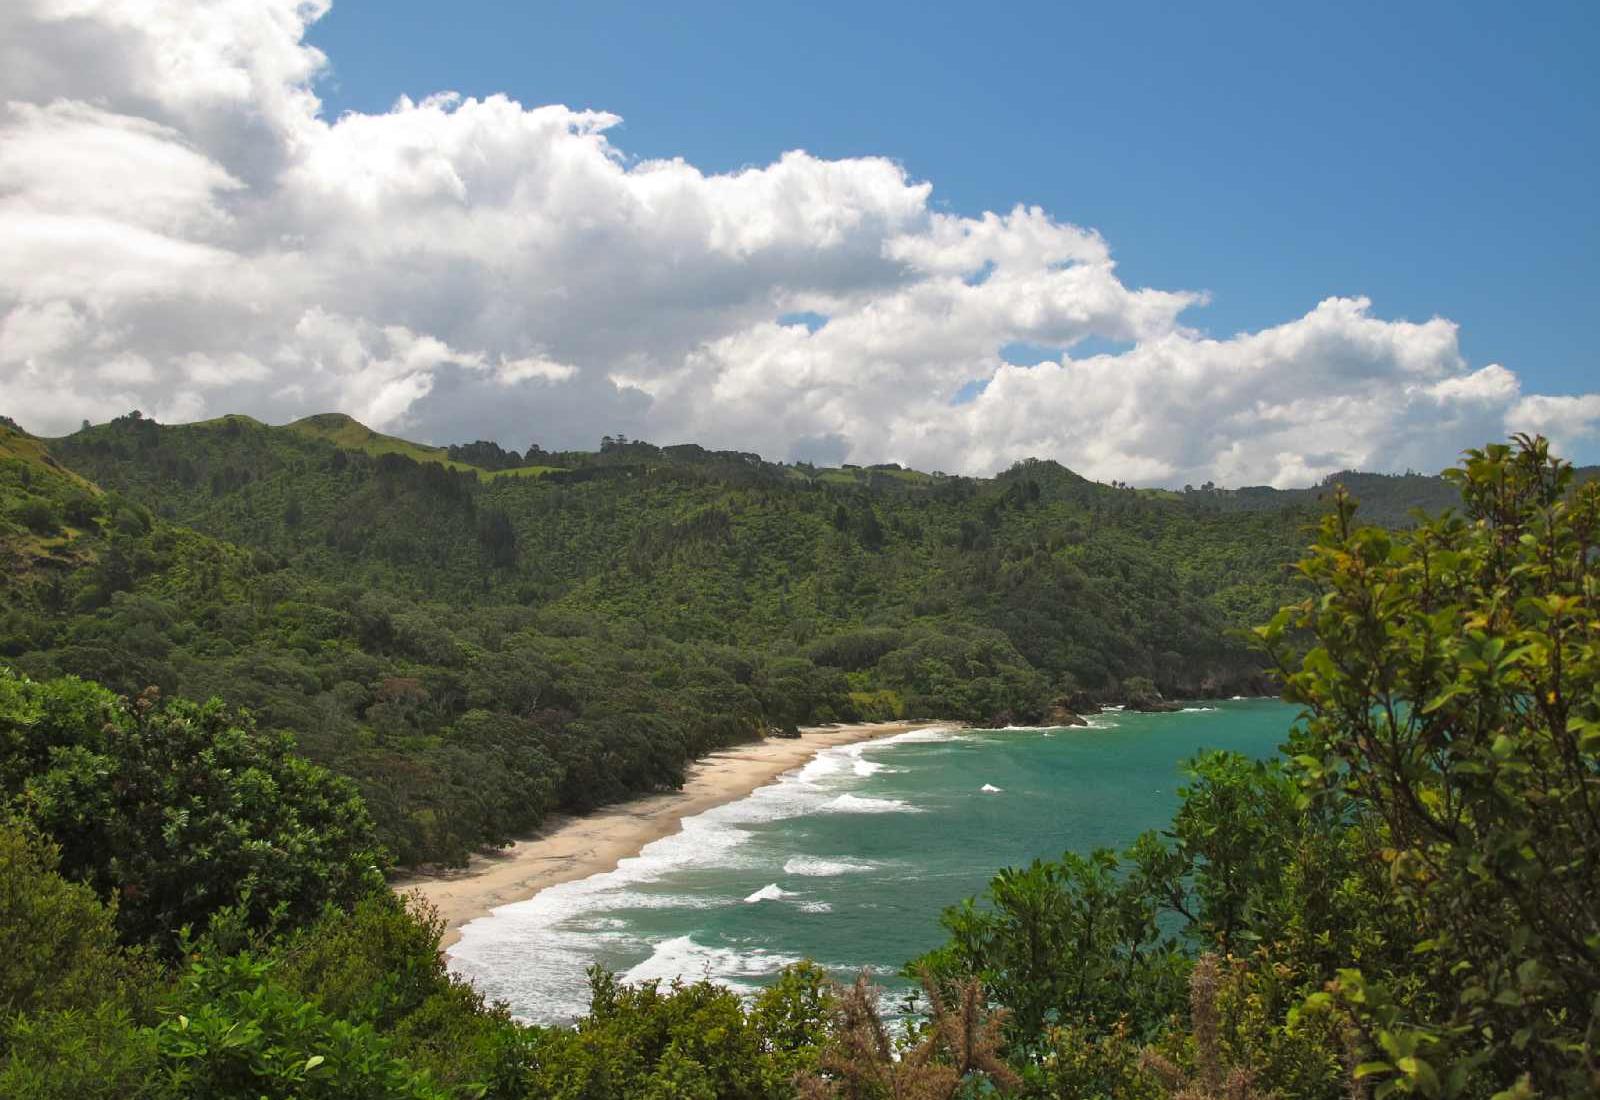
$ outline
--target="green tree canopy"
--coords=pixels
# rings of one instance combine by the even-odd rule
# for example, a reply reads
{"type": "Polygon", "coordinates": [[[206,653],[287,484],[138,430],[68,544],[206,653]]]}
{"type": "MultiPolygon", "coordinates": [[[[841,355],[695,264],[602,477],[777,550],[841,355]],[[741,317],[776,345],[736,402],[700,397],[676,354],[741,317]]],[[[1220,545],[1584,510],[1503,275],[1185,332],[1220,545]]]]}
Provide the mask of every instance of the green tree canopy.
{"type": "Polygon", "coordinates": [[[1398,534],[1355,524],[1355,503],[1342,493],[1301,569],[1316,591],[1261,632],[1288,670],[1286,697],[1306,705],[1308,715],[1294,748],[1313,797],[1342,800],[1381,823],[1394,900],[1421,931],[1418,956],[1433,996],[1419,1003],[1394,1002],[1380,975],[1347,972],[1340,990],[1377,1051],[1373,1075],[1406,1081],[1440,1078],[1441,1088],[1460,1087],[1479,1063],[1503,1082],[1523,1071],[1549,1095],[1576,1095],[1600,1089],[1595,1022],[1600,1005],[1600,601],[1600,484],[1574,485],[1571,465],[1553,457],[1545,440],[1518,436],[1514,444],[1469,451],[1463,466],[1447,474],[1459,486],[1465,507],[1398,534]],[[1314,641],[1296,667],[1289,649],[1297,631],[1314,641]],[[1452,1066],[1454,1079],[1431,1067],[1452,1066]]]}
{"type": "Polygon", "coordinates": [[[119,900],[117,923],[126,938],[173,949],[175,932],[188,925],[201,929],[222,906],[242,906],[252,924],[313,916],[329,901],[349,902],[379,881],[384,861],[365,809],[350,784],[294,754],[287,734],[258,732],[248,717],[213,703],[161,702],[153,691],[129,703],[73,677],[40,684],[0,670],[0,795],[60,846],[61,872],[119,900]]]}

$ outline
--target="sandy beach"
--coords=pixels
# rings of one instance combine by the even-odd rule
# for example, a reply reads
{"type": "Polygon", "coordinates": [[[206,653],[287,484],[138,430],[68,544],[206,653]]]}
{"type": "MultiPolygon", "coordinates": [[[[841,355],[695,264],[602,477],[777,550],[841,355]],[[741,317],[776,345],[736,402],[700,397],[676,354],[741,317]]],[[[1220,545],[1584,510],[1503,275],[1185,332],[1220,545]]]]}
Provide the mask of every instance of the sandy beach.
{"type": "Polygon", "coordinates": [[[800,738],[770,738],[712,753],[691,765],[683,789],[620,803],[581,817],[554,817],[538,833],[493,854],[473,856],[466,868],[437,874],[408,876],[394,881],[396,891],[419,894],[434,905],[446,923],[441,947],[447,949],[458,940],[460,927],[500,906],[528,898],[549,886],[613,870],[621,860],[638,854],[650,842],[678,831],[682,819],[741,798],[810,760],[821,749],[951,723],[895,722],[805,728],[800,738]]]}

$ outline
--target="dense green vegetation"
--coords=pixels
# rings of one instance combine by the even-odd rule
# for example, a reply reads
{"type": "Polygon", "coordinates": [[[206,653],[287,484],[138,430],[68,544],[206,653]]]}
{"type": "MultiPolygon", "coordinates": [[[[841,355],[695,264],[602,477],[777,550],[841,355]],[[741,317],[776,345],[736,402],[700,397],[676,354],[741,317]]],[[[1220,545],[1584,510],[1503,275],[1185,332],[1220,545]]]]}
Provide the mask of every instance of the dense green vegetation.
{"type": "Polygon", "coordinates": [[[1287,566],[1312,516],[1299,510],[1230,513],[1087,482],[1053,463],[1025,463],[992,480],[935,476],[892,468],[823,470],[762,462],[757,456],[608,438],[598,452],[513,455],[485,442],[443,451],[376,434],[345,417],[319,416],[276,429],[242,416],[171,428],[133,414],[48,444],[7,428],[0,464],[0,552],[6,559],[0,657],[36,679],[78,674],[133,697],[146,688],[248,708],[260,728],[291,733],[300,752],[356,783],[386,847],[400,863],[461,862],[474,847],[503,843],[556,808],[574,810],[679,783],[689,760],[713,748],[810,722],[926,715],[1005,724],[1096,701],[1256,691],[1266,684],[1263,661],[1233,632],[1265,619],[1294,591],[1287,566]]]}
{"type": "MultiPolygon", "coordinates": [[[[1288,507],[1327,508],[1340,487],[1361,502],[1362,521],[1391,529],[1413,526],[1418,520],[1417,512],[1433,517],[1449,509],[1461,510],[1463,502],[1459,486],[1447,477],[1408,471],[1402,474],[1387,474],[1348,470],[1327,475],[1317,486],[1299,489],[1276,489],[1265,486],[1220,488],[1211,484],[1183,487],[1183,500],[1218,512],[1278,510],[1288,507]]],[[[1580,484],[1600,477],[1600,467],[1574,468],[1573,480],[1580,484]]]]}
{"type": "Polygon", "coordinates": [[[1577,1097],[1600,1091],[1600,627],[1600,483],[1581,487],[1537,439],[1475,452],[1454,476],[1466,509],[1397,533],[1356,524],[1354,502],[1338,494],[1299,570],[1309,589],[1256,635],[1305,712],[1278,759],[1257,763],[1221,753],[1197,759],[1170,830],[1144,835],[1124,853],[1077,853],[998,874],[984,897],[948,911],[949,943],[912,965],[926,992],[902,1035],[887,1029],[867,982],[842,990],[802,964],[751,1004],[709,984],[628,987],[597,971],[591,1013],[572,1029],[523,1028],[448,976],[439,958],[437,921],[374,883],[373,828],[348,784],[293,755],[282,737],[221,706],[118,696],[78,680],[0,679],[0,1034],[0,1095],[24,1097],[969,1097],[1000,1093],[1032,1097],[1577,1097]]]}

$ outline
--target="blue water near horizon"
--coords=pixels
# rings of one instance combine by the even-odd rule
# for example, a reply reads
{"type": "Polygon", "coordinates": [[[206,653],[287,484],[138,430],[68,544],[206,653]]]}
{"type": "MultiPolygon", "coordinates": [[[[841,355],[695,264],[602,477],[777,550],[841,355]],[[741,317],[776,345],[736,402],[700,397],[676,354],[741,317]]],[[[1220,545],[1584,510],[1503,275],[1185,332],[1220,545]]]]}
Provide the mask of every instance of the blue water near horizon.
{"type": "Polygon", "coordinates": [[[588,1009],[587,965],[597,963],[632,981],[709,978],[741,990],[755,990],[786,964],[809,957],[847,981],[865,965],[891,989],[903,964],[945,940],[938,920],[943,909],[982,892],[997,869],[1101,846],[1123,847],[1146,829],[1166,827],[1177,805],[1183,762],[1204,749],[1229,749],[1254,757],[1272,756],[1287,735],[1298,709],[1273,699],[1197,703],[1177,713],[1105,712],[1086,728],[989,730],[937,728],[823,750],[807,764],[747,797],[684,820],[682,832],[654,842],[613,871],[551,888],[464,927],[450,966],[522,1018],[539,1023],[567,1023],[588,1009]]]}

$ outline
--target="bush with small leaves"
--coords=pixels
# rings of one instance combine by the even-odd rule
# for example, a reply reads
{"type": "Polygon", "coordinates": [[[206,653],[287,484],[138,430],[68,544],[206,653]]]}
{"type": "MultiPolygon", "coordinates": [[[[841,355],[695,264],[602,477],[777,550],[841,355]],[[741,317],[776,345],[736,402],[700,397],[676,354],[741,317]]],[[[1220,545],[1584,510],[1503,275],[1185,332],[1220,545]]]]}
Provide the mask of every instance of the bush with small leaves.
{"type": "Polygon", "coordinates": [[[1449,471],[1466,507],[1398,533],[1357,525],[1355,503],[1341,492],[1301,570],[1315,590],[1310,599],[1286,609],[1259,634],[1285,668],[1287,698],[1306,706],[1307,717],[1292,747],[1309,798],[1341,801],[1381,826],[1380,855],[1392,882],[1390,903],[1415,925],[1416,972],[1428,995],[1414,999],[1389,975],[1346,968],[1328,1001],[1346,1011],[1369,1053],[1365,1075],[1387,1091],[1456,1096],[1492,1085],[1510,1089],[1524,1074],[1543,1095],[1600,1093],[1600,602],[1600,482],[1574,486],[1572,467],[1552,456],[1543,438],[1522,438],[1469,453],[1461,468],[1449,471]],[[1302,657],[1293,648],[1300,636],[1312,643],[1302,657]]]}
{"type": "Polygon", "coordinates": [[[351,785],[296,755],[288,735],[258,731],[248,717],[217,703],[163,702],[151,691],[128,703],[71,678],[42,684],[0,673],[0,777],[7,785],[0,795],[59,846],[62,874],[93,886],[102,897],[118,896],[117,925],[128,942],[149,942],[170,954],[182,927],[202,928],[223,907],[242,906],[252,924],[311,918],[329,901],[348,905],[381,881],[382,856],[369,817],[351,785]]]}

